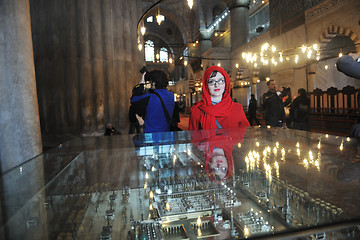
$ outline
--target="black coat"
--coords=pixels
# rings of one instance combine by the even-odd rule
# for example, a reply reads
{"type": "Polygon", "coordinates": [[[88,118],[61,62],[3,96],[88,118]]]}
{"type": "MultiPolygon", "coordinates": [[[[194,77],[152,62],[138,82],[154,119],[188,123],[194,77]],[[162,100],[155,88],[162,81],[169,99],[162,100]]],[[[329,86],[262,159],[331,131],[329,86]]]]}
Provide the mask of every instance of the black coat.
{"type": "Polygon", "coordinates": [[[280,122],[284,123],[285,121],[285,114],[283,102],[279,95],[275,92],[267,91],[263,96],[263,101],[262,108],[264,111],[266,124],[272,126],[277,126],[281,125],[280,122]]]}

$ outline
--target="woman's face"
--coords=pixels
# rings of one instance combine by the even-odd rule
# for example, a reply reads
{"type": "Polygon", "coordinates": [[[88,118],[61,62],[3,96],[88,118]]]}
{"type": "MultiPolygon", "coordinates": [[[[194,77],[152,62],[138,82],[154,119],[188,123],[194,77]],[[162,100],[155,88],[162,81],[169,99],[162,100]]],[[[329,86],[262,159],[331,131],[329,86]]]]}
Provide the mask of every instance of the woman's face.
{"type": "Polygon", "coordinates": [[[225,89],[225,78],[220,72],[216,72],[216,74],[215,76],[211,76],[208,81],[208,87],[211,98],[216,98],[221,100],[225,89]]]}
{"type": "Polygon", "coordinates": [[[222,149],[219,151],[214,151],[212,156],[211,159],[210,168],[212,172],[213,175],[218,177],[218,179],[223,179],[226,177],[228,170],[228,163],[223,150],[222,149]]]}

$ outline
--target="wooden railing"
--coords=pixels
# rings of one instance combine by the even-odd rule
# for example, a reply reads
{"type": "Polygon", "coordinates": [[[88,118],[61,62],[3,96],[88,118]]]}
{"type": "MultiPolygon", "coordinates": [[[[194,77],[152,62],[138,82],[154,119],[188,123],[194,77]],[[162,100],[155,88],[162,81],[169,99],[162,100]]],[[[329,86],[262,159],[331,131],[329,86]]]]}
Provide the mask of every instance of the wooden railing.
{"type": "Polygon", "coordinates": [[[310,126],[311,131],[333,134],[344,136],[348,135],[351,127],[360,115],[359,97],[359,90],[351,86],[345,86],[342,90],[332,87],[323,92],[321,89],[316,89],[312,92],[308,93],[311,101],[310,126]]]}

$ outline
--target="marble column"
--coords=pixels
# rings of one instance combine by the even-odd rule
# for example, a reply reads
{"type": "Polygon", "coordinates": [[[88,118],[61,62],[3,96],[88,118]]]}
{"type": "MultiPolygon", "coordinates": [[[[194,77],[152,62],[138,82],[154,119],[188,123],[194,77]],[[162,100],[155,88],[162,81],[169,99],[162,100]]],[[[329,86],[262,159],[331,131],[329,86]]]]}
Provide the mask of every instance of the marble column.
{"type": "Polygon", "coordinates": [[[2,0],[0,3],[0,70],[1,74],[0,83],[0,149],[1,169],[2,173],[42,153],[42,146],[36,86],[31,33],[30,11],[29,0],[2,0]]]}
{"type": "Polygon", "coordinates": [[[206,51],[212,47],[211,35],[213,34],[213,30],[209,30],[209,31],[206,29],[200,29],[200,37],[199,41],[200,49],[200,55],[201,55],[206,52],[206,51]]]}
{"type": "Polygon", "coordinates": [[[235,50],[244,44],[248,42],[249,38],[249,28],[248,24],[249,14],[249,9],[250,1],[248,0],[231,0],[226,4],[228,4],[230,12],[230,18],[231,40],[231,44],[232,50],[235,50]]]}

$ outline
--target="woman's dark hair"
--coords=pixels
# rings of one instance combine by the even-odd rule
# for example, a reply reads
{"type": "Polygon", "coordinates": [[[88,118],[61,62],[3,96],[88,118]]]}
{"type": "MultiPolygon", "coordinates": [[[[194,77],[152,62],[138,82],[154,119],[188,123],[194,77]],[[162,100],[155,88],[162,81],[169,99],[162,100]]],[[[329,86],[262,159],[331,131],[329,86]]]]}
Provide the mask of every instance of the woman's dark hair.
{"type": "Polygon", "coordinates": [[[306,98],[307,95],[306,90],[304,88],[300,88],[299,90],[298,88],[298,94],[299,92],[300,96],[305,96],[306,98]]]}
{"type": "Polygon", "coordinates": [[[165,89],[168,85],[168,74],[165,72],[161,70],[154,70],[146,74],[150,82],[155,82],[155,85],[156,89],[165,89]]]}
{"type": "Polygon", "coordinates": [[[210,74],[209,79],[216,76],[216,75],[219,71],[216,70],[214,71],[210,74]]]}

